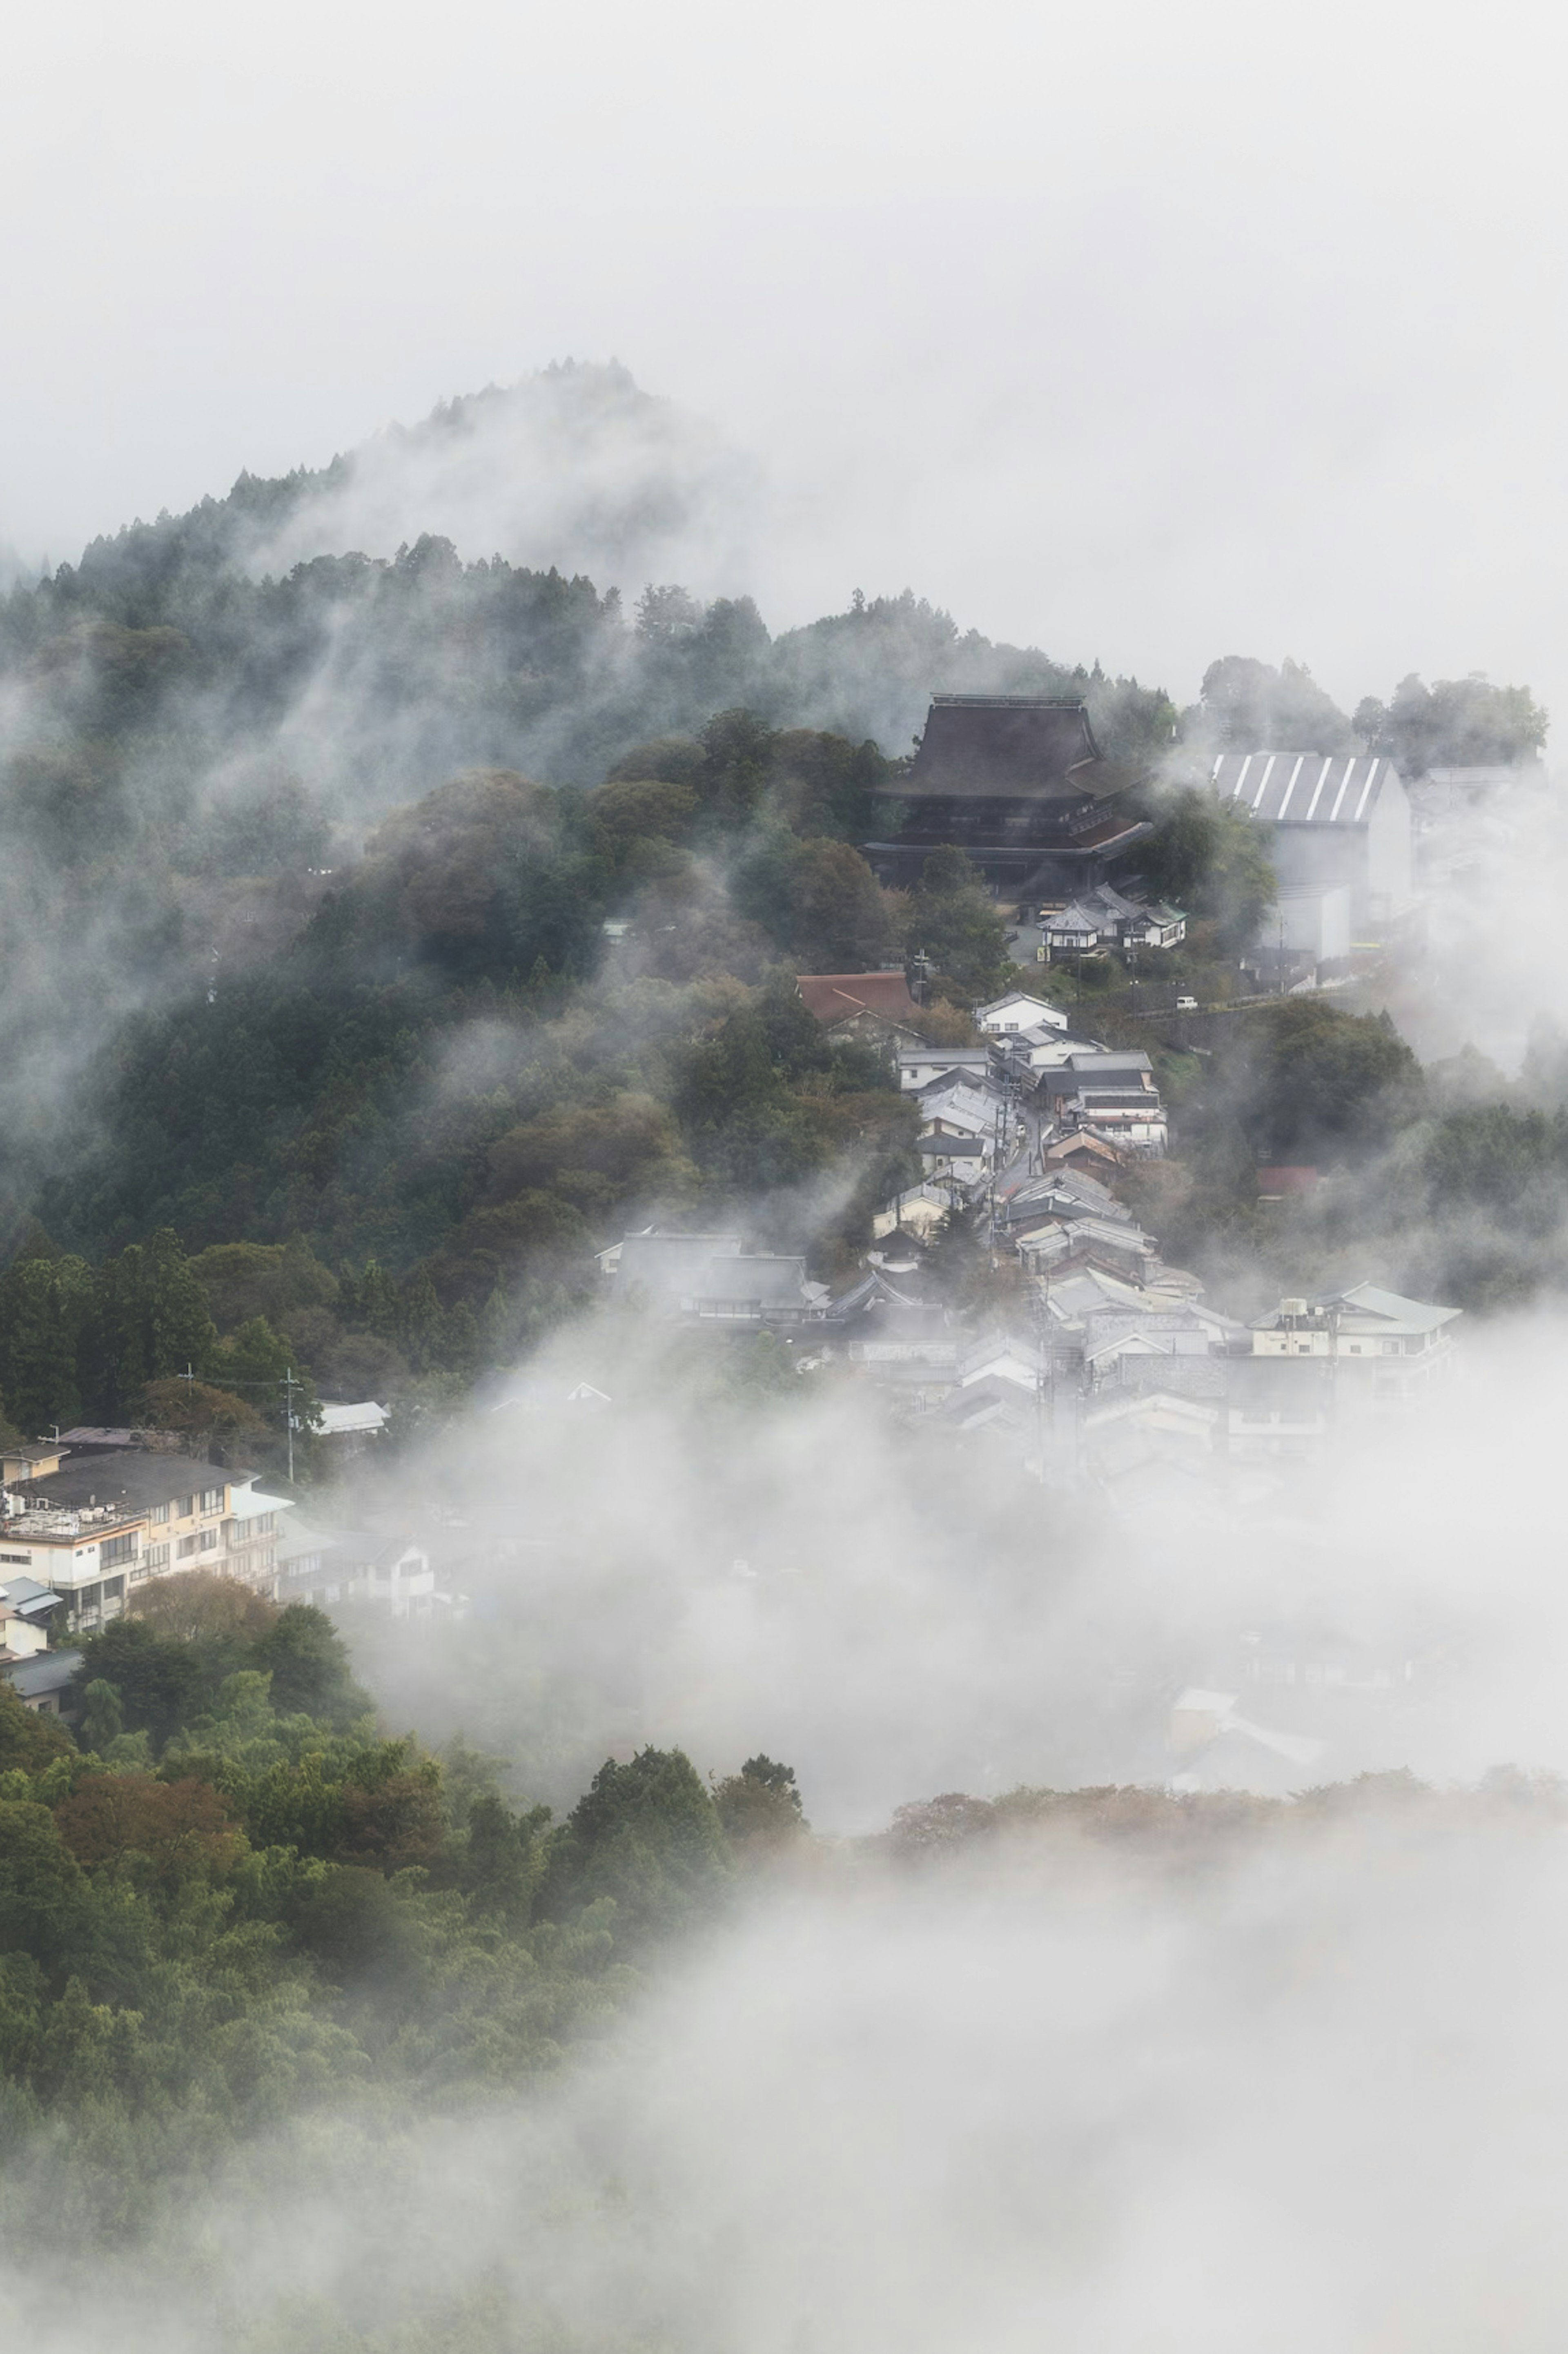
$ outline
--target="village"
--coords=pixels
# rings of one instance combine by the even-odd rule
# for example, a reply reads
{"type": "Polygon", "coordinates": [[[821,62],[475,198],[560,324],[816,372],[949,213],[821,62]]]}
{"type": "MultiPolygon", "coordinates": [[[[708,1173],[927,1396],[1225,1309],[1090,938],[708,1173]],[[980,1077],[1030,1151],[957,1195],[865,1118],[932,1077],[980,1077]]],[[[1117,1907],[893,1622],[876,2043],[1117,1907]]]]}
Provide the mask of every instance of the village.
{"type": "MultiPolygon", "coordinates": [[[[1124,1200],[1128,1174],[1166,1157],[1172,1132],[1150,1050],[1100,1040],[1085,968],[1110,962],[1139,976],[1150,1043],[1183,1043],[1217,1011],[1158,976],[1187,940],[1187,913],[1143,888],[1137,856],[1149,822],[1127,812],[1128,778],[1098,755],[1083,705],[1036,696],[938,696],[912,769],[887,795],[891,826],[865,853],[888,880],[913,874],[934,850],[957,844],[998,897],[1022,979],[972,1012],[957,1044],[928,1035],[922,966],[799,975],[799,1002],[825,1034],[874,1049],[914,1113],[918,1179],[879,1205],[854,1269],[835,1283],[812,1278],[807,1254],[758,1248],[741,1225],[708,1233],[655,1220],[598,1251],[601,1314],[709,1336],[715,1347],[764,1335],[800,1384],[843,1388],[955,1464],[1135,1530],[1213,1528],[1239,1513],[1289,1515],[1319,1465],[1409,1423],[1455,1376],[1457,1310],[1364,1279],[1329,1292],[1302,1289],[1245,1319],[1213,1305],[1196,1274],[1170,1264],[1124,1200]],[[957,1236],[980,1279],[959,1298],[940,1271],[957,1236]]],[[[319,1498],[181,1450],[161,1433],[80,1426],[6,1454],[0,1516],[0,1670],[31,1709],[72,1716],[79,1641],[121,1615],[142,1582],[193,1570],[238,1580],[279,1605],[297,1601],[419,1628],[463,1617],[468,1588],[515,1549],[508,1515],[469,1514],[461,1530],[415,1512],[374,1477],[387,1409],[370,1400],[325,1405],[323,1437],[334,1476],[319,1498]]],[[[1356,970],[1356,944],[1409,941],[1424,919],[1418,869],[1443,853],[1445,817],[1469,807],[1487,779],[1451,771],[1407,788],[1388,759],[1262,753],[1217,757],[1206,789],[1263,828],[1279,889],[1266,923],[1221,981],[1219,1015],[1252,995],[1333,989],[1356,970]]],[[[1235,1740],[1234,1696],[1201,1681],[1178,1691],[1162,1738],[1165,1773],[1221,1772],[1235,1740]]],[[[483,1412],[616,1416],[610,1390],[585,1378],[548,1393],[524,1366],[480,1385],[483,1412]]],[[[1294,1771],[1314,1736],[1284,1731],[1271,1754],[1294,1771]]],[[[1317,1173],[1281,1168],[1258,1177],[1285,1192],[1317,1173]]],[[[1267,1673],[1257,1637],[1234,1682],[1267,1673]]],[[[1386,1693],[1396,1670],[1378,1665],[1361,1681],[1386,1693]]]]}

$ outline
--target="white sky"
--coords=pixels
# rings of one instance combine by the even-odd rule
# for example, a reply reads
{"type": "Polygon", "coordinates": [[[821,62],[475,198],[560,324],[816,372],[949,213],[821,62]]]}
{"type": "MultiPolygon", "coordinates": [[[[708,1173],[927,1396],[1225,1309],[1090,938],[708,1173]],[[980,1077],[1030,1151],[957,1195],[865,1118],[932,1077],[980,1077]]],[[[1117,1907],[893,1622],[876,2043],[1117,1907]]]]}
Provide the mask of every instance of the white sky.
{"type": "Polygon", "coordinates": [[[1417,666],[1429,677],[1478,666],[1568,704],[1568,658],[1558,643],[1564,243],[1558,25],[1545,7],[1103,0],[1073,7],[1011,0],[808,0],[768,13],[705,0],[585,7],[321,0],[256,6],[60,0],[8,27],[0,77],[5,366],[0,369],[0,538],[59,561],[96,530],[355,443],[377,423],[563,355],[623,358],[643,384],[707,415],[769,465],[779,516],[754,584],[774,626],[906,582],[985,630],[1158,678],[1184,696],[1216,652],[1295,653],[1347,702],[1417,666]]]}

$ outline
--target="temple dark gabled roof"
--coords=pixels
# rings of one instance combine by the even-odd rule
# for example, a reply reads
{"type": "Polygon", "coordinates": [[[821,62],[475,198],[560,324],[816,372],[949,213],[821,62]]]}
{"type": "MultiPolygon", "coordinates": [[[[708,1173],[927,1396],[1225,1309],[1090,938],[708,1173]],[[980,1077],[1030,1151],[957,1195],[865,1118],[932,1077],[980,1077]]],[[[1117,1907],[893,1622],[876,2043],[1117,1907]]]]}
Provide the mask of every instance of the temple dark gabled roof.
{"type": "Polygon", "coordinates": [[[1085,705],[1074,699],[999,695],[938,695],[933,697],[923,736],[909,772],[884,788],[889,797],[908,800],[1097,799],[1125,788],[1128,775],[1104,760],[1093,736],[1085,705]]]}

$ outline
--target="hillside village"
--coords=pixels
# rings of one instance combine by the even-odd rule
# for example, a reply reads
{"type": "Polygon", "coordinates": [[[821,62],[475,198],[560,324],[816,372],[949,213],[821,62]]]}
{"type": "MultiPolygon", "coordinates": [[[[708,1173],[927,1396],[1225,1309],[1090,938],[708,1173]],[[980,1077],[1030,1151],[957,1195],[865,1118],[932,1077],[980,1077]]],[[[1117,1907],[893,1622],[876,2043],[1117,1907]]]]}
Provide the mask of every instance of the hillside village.
{"type": "MultiPolygon", "coordinates": [[[[1220,753],[1200,780],[1211,801],[1259,829],[1278,887],[1250,934],[1194,958],[1189,914],[1145,878],[1157,828],[1140,811],[1139,773],[1101,756],[1084,704],[1053,696],[938,695],[909,770],[879,786],[866,858],[890,885],[959,852],[1005,927],[1015,979],[966,1007],[915,936],[904,962],[796,976],[793,999],[831,1055],[856,1055],[897,1097],[905,1182],[868,1204],[863,1241],[814,1269],[810,1248],[759,1248],[747,1216],[710,1231],[659,1217],[601,1246],[585,1309],[756,1350],[789,1383],[849,1385],[921,1446],[1129,1525],[1200,1526],[1214,1513],[1282,1510],[1330,1450],[1363,1444],[1419,1412],[1453,1374],[1457,1309],[1400,1293],[1377,1270],[1333,1288],[1305,1284],[1250,1315],[1227,1312],[1136,1214],[1139,1180],[1168,1160],[1174,1131],[1157,1063],[1197,1051],[1253,1008],[1340,991],[1421,942],[1422,879],[1488,779],[1453,769],[1407,787],[1389,758],[1220,753]]],[[[374,1476],[388,1416],[379,1401],[313,1402],[314,1470],[305,1489],[234,1460],[234,1444],[192,1447],[157,1428],[79,1425],[19,1444],[6,1456],[0,1544],[5,1673],[30,1708],[72,1720],[80,1710],[79,1642],[135,1606],[140,1587],[195,1569],[235,1580],[275,1604],[306,1601],[415,1626],[461,1619],[488,1541],[410,1514],[374,1476]]],[[[1308,1165],[1257,1169],[1258,1197],[1290,1202],[1327,1173],[1308,1165]]],[[[539,1406],[530,1374],[483,1371],[489,1410],[539,1406]]],[[[547,1406],[615,1418],[615,1396],[588,1374],[547,1406]]],[[[1190,1707],[1175,1750],[1224,1753],[1224,1710],[1198,1742],[1190,1707]]],[[[617,917],[603,926],[612,958],[637,954],[639,922],[617,917]]],[[[285,1388],[291,1469],[296,1410],[285,1388]]]]}

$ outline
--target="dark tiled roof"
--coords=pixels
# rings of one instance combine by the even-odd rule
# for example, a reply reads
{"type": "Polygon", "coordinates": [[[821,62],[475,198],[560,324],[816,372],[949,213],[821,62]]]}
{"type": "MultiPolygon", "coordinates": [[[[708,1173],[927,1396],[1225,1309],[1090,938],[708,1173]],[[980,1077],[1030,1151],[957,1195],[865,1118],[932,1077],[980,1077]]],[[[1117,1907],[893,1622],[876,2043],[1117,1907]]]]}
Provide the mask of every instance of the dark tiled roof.
{"type": "Polygon", "coordinates": [[[918,750],[907,776],[892,781],[885,790],[892,799],[1044,797],[1074,801],[1099,798],[1106,790],[1119,790],[1129,779],[1121,770],[1110,770],[1095,742],[1084,704],[1071,699],[1001,696],[938,695],[933,699],[918,750]]]}
{"type": "Polygon", "coordinates": [[[66,1461],[56,1473],[16,1485],[14,1492],[62,1510],[76,1511],[94,1498],[100,1506],[122,1506],[135,1511],[210,1488],[218,1488],[247,1476],[174,1453],[116,1449],[111,1455],[95,1454],[66,1461]]]}

